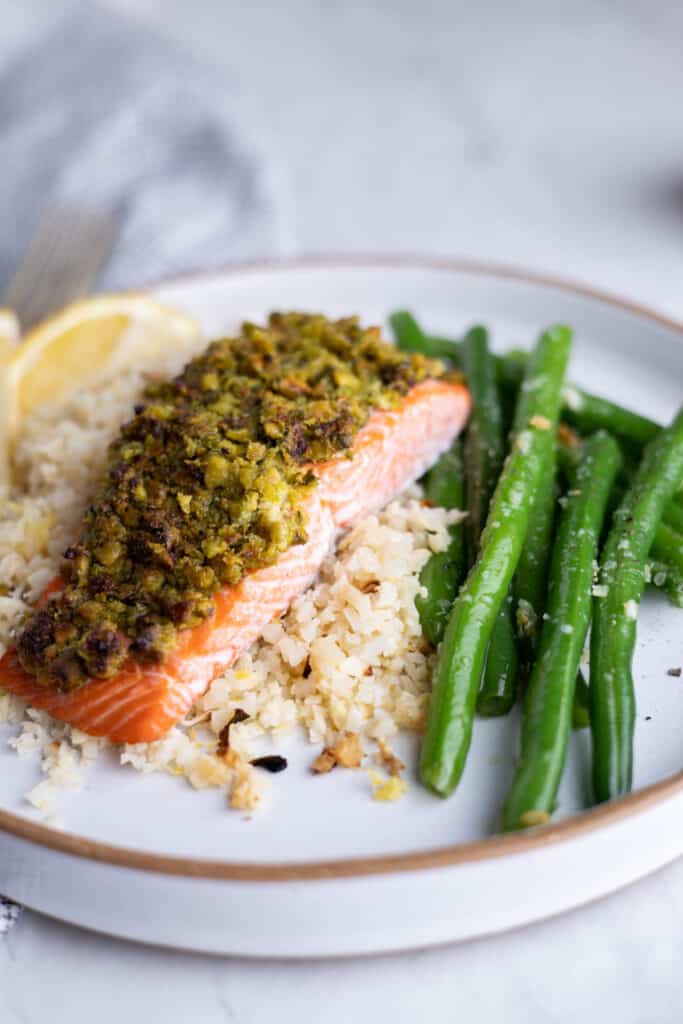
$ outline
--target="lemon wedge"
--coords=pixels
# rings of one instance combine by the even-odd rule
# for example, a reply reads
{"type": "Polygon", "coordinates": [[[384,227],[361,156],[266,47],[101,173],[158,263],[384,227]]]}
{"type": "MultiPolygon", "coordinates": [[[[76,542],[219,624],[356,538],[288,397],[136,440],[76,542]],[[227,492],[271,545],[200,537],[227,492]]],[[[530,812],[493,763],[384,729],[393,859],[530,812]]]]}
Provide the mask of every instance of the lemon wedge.
{"type": "Polygon", "coordinates": [[[16,315],[12,310],[4,308],[0,308],[0,365],[7,361],[13,353],[19,341],[20,333],[19,321],[16,315]]]}
{"type": "Polygon", "coordinates": [[[179,310],[162,304],[144,294],[127,293],[102,295],[74,303],[30,331],[18,345],[18,323],[10,311],[0,310],[0,396],[0,484],[8,483],[12,444],[23,418],[43,402],[58,403],[65,402],[76,389],[90,386],[139,361],[149,362],[173,348],[188,346],[201,337],[200,325],[192,318],[179,310]]]}

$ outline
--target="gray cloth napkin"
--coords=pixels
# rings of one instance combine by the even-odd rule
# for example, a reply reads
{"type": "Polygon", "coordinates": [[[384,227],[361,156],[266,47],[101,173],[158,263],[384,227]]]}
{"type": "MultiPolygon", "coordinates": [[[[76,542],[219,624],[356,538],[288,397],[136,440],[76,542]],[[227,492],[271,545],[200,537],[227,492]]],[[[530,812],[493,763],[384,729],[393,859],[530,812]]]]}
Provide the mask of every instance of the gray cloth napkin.
{"type": "MultiPolygon", "coordinates": [[[[79,5],[45,34],[38,29],[21,52],[0,73],[0,159],[3,167],[0,194],[0,288],[11,277],[44,208],[54,202],[111,211],[121,225],[114,253],[98,284],[104,288],[134,287],[168,274],[283,253],[288,248],[281,217],[281,200],[276,167],[257,140],[234,85],[149,29],[100,9],[79,5]]],[[[18,916],[19,907],[0,898],[0,937],[7,932],[18,916]]]]}
{"type": "Polygon", "coordinates": [[[21,912],[21,908],[17,905],[7,900],[0,896],[0,937],[6,934],[15,922],[21,912]]]}
{"type": "Polygon", "coordinates": [[[0,286],[9,279],[45,206],[55,201],[114,212],[120,224],[120,235],[112,258],[99,283],[104,288],[134,287],[169,273],[282,254],[286,247],[281,218],[277,170],[257,140],[235,87],[221,75],[142,25],[91,6],[78,6],[63,20],[29,44],[0,75],[0,149],[2,164],[0,199],[0,286]]]}

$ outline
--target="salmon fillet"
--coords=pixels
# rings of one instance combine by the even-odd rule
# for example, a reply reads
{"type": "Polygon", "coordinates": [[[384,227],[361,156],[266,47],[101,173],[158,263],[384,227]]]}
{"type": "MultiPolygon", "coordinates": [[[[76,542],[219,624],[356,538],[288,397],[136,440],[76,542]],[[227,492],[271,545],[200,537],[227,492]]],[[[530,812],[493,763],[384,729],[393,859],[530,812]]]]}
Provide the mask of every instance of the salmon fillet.
{"type": "Polygon", "coordinates": [[[44,686],[22,668],[13,649],[0,658],[0,686],[36,707],[94,736],[105,737],[118,744],[156,741],[187,714],[196,698],[256,640],[267,623],[282,616],[294,599],[313,582],[339,531],[346,530],[372,512],[381,508],[428,468],[461,431],[470,410],[470,396],[464,385],[440,380],[427,380],[413,387],[394,409],[375,411],[356,436],[351,451],[312,467],[320,484],[305,501],[308,540],[285,551],[273,565],[248,574],[237,585],[225,587],[214,596],[215,614],[197,626],[180,632],[178,645],[161,666],[142,665],[130,659],[113,678],[92,681],[69,694],[44,686]]]}

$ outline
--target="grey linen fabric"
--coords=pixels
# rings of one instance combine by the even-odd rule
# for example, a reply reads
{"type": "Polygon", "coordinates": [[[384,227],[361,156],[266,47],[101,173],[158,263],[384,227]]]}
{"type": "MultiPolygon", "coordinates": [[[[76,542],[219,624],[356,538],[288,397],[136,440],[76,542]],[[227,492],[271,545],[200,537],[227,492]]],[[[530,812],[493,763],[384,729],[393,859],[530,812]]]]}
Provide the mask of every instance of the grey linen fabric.
{"type": "MultiPolygon", "coordinates": [[[[0,70],[0,149],[2,164],[0,199],[0,289],[11,276],[45,207],[56,202],[112,212],[121,226],[113,255],[98,284],[103,288],[135,287],[168,274],[283,253],[288,248],[281,220],[282,205],[277,170],[256,137],[239,95],[229,81],[147,28],[89,5],[77,7],[45,33],[38,28],[22,51],[0,70]]],[[[0,937],[7,932],[18,916],[19,908],[0,897],[0,937]]]]}
{"type": "Polygon", "coordinates": [[[17,919],[21,912],[21,908],[15,904],[6,900],[0,896],[0,937],[7,933],[17,919]]]}
{"type": "Polygon", "coordinates": [[[111,211],[120,221],[120,234],[113,257],[99,284],[107,289],[134,286],[180,271],[281,254],[285,249],[277,171],[257,141],[239,95],[222,74],[204,66],[150,29],[89,5],[80,6],[40,38],[30,43],[0,76],[0,145],[3,183],[0,192],[0,286],[10,277],[44,207],[55,201],[111,211]]]}

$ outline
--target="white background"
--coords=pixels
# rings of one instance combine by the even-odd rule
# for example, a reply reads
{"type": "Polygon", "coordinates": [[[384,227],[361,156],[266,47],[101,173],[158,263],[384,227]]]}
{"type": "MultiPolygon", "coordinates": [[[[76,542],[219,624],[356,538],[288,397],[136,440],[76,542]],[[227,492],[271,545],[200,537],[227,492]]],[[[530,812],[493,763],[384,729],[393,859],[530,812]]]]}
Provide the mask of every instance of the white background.
{"type": "MultiPolygon", "coordinates": [[[[683,4],[641,0],[597,0],[461,3],[433,0],[245,0],[110,0],[110,5],[156,23],[197,53],[225,67],[244,92],[278,164],[287,215],[280,253],[339,251],[404,251],[478,257],[551,271],[614,290],[683,319],[683,4]]],[[[629,890],[557,920],[477,943],[398,956],[326,963],[252,963],[144,949],[78,932],[27,913],[0,944],[0,1022],[93,1022],[257,1022],[442,1021],[610,1021],[654,1023],[680,1020],[683,1003],[683,864],[679,863],[629,890]]],[[[19,41],[28,9],[53,15],[61,4],[0,0],[5,38],[19,41]]]]}

